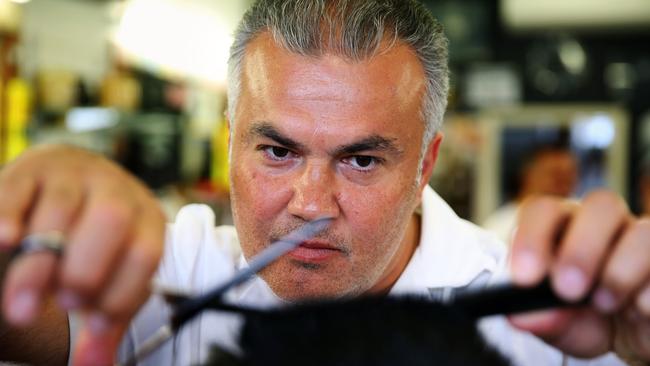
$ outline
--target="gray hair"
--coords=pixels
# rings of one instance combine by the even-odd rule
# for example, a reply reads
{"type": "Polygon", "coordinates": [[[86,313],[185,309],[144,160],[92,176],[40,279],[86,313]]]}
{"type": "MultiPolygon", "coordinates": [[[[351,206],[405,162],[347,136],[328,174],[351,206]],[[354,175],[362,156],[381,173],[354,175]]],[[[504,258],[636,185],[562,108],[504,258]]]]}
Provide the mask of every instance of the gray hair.
{"type": "Polygon", "coordinates": [[[240,93],[242,65],[248,43],[263,31],[270,31],[276,42],[292,52],[307,56],[318,56],[330,52],[354,61],[367,59],[383,51],[382,42],[387,39],[392,41],[391,45],[400,42],[410,46],[416,53],[423,66],[427,81],[427,87],[420,115],[425,123],[423,151],[441,126],[447,103],[449,80],[447,43],[442,27],[422,4],[414,0],[258,0],[244,16],[235,34],[235,39],[230,51],[228,94],[229,102],[228,113],[230,120],[234,123],[235,111],[240,93]]]}

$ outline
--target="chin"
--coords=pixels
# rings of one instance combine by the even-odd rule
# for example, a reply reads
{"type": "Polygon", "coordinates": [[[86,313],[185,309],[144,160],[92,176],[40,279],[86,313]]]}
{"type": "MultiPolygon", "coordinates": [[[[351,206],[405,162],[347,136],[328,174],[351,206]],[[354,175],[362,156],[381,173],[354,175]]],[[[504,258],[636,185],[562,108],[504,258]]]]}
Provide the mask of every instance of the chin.
{"type": "Polygon", "coordinates": [[[325,286],[323,286],[323,281],[306,282],[304,281],[276,281],[270,282],[263,278],[276,296],[285,301],[293,303],[298,303],[311,302],[325,300],[334,300],[358,295],[356,290],[339,286],[331,281],[327,281],[325,286]]]}
{"type": "Polygon", "coordinates": [[[349,295],[349,291],[327,288],[320,288],[316,286],[305,286],[304,284],[301,286],[271,286],[271,290],[280,298],[286,301],[294,303],[310,302],[324,300],[333,300],[342,298],[349,295]]]}

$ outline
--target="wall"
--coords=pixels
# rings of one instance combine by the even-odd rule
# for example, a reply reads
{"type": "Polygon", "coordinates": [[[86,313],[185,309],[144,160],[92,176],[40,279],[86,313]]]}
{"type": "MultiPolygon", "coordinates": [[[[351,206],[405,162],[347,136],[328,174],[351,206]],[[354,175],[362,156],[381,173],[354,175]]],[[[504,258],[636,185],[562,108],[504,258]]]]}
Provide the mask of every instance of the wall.
{"type": "Polygon", "coordinates": [[[61,70],[72,71],[81,75],[84,80],[92,85],[96,85],[103,77],[109,65],[110,58],[107,38],[110,31],[112,2],[100,2],[76,0],[36,0],[24,5],[21,33],[21,48],[19,52],[19,61],[23,75],[29,78],[33,77],[38,70],[61,70]]]}

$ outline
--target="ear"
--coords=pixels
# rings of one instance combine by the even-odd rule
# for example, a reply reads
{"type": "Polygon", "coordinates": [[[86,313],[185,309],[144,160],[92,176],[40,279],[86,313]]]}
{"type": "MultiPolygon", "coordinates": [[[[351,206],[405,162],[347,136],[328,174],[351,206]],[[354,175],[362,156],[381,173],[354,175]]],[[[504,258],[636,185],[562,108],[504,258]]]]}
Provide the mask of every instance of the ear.
{"type": "Polygon", "coordinates": [[[231,144],[232,132],[232,123],[230,119],[230,114],[228,113],[229,109],[227,104],[226,108],[223,113],[223,117],[226,124],[226,126],[228,133],[228,148],[230,149],[231,144]]]}
{"type": "Polygon", "coordinates": [[[422,175],[420,179],[419,186],[419,192],[421,193],[424,188],[428,183],[432,175],[435,164],[437,160],[440,146],[444,137],[442,133],[438,132],[430,141],[422,161],[422,175]]]}

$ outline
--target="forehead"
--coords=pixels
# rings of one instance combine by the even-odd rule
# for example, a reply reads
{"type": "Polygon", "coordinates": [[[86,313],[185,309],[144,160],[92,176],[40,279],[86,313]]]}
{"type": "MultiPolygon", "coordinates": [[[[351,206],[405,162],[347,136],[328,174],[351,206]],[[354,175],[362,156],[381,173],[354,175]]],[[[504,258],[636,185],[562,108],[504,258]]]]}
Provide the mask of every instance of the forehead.
{"type": "Polygon", "coordinates": [[[351,114],[364,114],[364,116],[388,116],[415,119],[421,124],[419,116],[426,85],[424,71],[419,60],[411,48],[405,45],[395,45],[384,52],[365,60],[353,61],[331,54],[326,54],[316,57],[300,55],[288,51],[276,43],[270,34],[266,32],[256,37],[248,46],[243,67],[241,96],[248,103],[245,108],[260,109],[267,111],[281,107],[287,113],[289,108],[299,113],[301,109],[314,113],[321,112],[346,118],[351,114]]]}
{"type": "Polygon", "coordinates": [[[574,160],[574,156],[570,151],[566,150],[556,149],[558,150],[551,150],[543,151],[539,153],[535,160],[537,162],[542,163],[565,162],[574,160]]]}

